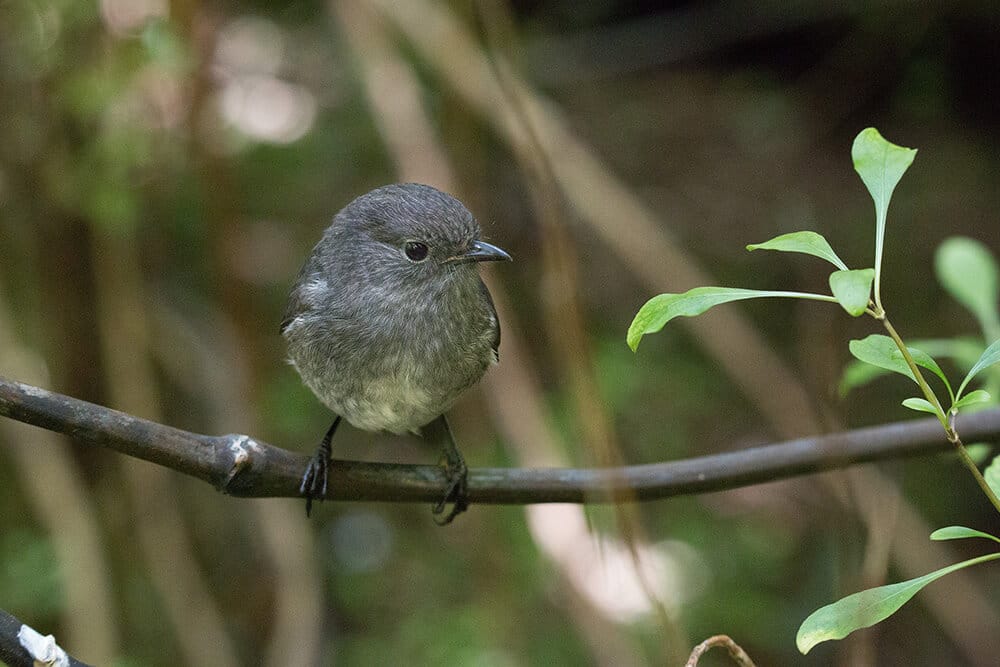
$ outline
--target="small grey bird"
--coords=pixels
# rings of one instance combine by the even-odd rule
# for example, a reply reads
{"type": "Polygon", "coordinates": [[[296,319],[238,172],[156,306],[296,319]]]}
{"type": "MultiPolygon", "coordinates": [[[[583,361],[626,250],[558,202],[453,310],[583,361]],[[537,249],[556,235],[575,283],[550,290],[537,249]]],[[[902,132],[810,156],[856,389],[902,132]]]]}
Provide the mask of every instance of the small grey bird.
{"type": "Polygon", "coordinates": [[[450,501],[454,508],[440,523],[447,523],[466,508],[466,463],[458,451],[444,415],[463,391],[478,381],[490,365],[497,362],[501,331],[493,301],[478,272],[478,262],[512,259],[504,250],[480,240],[480,228],[472,214],[456,199],[430,186],[411,183],[383,186],[355,199],[336,215],[304,265],[291,292],[281,328],[292,362],[306,385],[336,416],[303,476],[300,490],[307,499],[307,516],[313,499],[325,497],[332,438],[342,417],[361,430],[417,433],[430,423],[435,436],[444,440],[449,487],[443,500],[434,507],[436,517],[450,501]]]}

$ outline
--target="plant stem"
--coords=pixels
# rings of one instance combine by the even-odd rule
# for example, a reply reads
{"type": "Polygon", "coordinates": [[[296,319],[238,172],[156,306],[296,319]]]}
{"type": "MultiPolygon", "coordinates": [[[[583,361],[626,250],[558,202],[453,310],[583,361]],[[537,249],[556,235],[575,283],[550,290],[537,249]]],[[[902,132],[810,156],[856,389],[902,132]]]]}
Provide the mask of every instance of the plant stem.
{"type": "Polygon", "coordinates": [[[986,481],[984,477],[979,470],[976,464],[969,455],[961,440],[956,434],[955,440],[950,439],[955,446],[960,458],[965,465],[972,473],[984,493],[999,513],[1000,511],[1000,499],[986,481]]]}
{"type": "Polygon", "coordinates": [[[881,284],[882,262],[884,243],[884,237],[886,217],[886,213],[884,207],[880,212],[879,207],[876,203],[876,213],[877,217],[876,226],[874,279],[873,286],[874,302],[878,313],[885,313],[881,301],[881,284]]]}
{"type": "Polygon", "coordinates": [[[726,648],[734,662],[741,667],[755,667],[754,663],[747,653],[727,635],[716,635],[704,641],[694,648],[685,666],[686,667],[695,667],[698,663],[699,659],[710,649],[716,646],[721,646],[726,648]]]}
{"type": "Polygon", "coordinates": [[[961,461],[968,468],[986,496],[1000,514],[1000,499],[986,481],[976,464],[969,455],[953,425],[945,413],[936,396],[927,383],[905,344],[883,312],[881,319],[884,326],[898,347],[925,397],[936,409],[938,418],[944,428],[948,441],[954,445],[961,461]]]}
{"type": "Polygon", "coordinates": [[[936,410],[936,414],[948,437],[949,441],[953,442],[958,436],[948,421],[947,416],[936,395],[927,383],[904,342],[883,312],[882,321],[884,326],[896,344],[913,375],[924,396],[936,410]]]}

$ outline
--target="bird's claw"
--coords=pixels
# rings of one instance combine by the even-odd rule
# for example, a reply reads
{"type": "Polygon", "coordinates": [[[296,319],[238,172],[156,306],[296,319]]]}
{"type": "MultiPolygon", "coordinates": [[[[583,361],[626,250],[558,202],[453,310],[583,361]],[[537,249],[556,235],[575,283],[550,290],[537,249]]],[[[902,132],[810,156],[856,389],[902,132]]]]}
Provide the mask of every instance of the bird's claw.
{"type": "Polygon", "coordinates": [[[306,514],[308,519],[311,512],[312,503],[314,499],[324,500],[327,492],[329,467],[331,454],[331,440],[342,418],[338,415],[329,428],[315,454],[304,471],[300,485],[299,493],[306,497],[306,514]]]}
{"type": "Polygon", "coordinates": [[[441,527],[452,522],[456,516],[467,510],[469,505],[467,493],[467,485],[468,469],[463,457],[456,449],[446,450],[440,464],[444,469],[448,483],[448,487],[442,499],[432,507],[432,513],[435,523],[441,527]],[[451,510],[445,515],[445,508],[449,503],[453,504],[451,510]]]}
{"type": "Polygon", "coordinates": [[[321,501],[325,498],[328,486],[329,456],[322,450],[316,453],[310,460],[302,477],[299,492],[306,497],[306,515],[310,516],[313,499],[321,501]]]}

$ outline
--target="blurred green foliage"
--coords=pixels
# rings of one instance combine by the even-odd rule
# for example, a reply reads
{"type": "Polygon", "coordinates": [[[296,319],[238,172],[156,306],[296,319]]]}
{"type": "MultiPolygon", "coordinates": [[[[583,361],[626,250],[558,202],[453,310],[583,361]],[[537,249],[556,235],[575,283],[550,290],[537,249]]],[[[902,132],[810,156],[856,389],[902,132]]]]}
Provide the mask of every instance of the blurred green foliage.
{"type": "Polygon", "coordinates": [[[0,540],[0,560],[3,564],[0,574],[0,586],[9,607],[28,610],[34,618],[43,618],[58,611],[63,603],[61,595],[61,579],[63,575],[50,543],[44,536],[21,529],[5,531],[0,540]]]}

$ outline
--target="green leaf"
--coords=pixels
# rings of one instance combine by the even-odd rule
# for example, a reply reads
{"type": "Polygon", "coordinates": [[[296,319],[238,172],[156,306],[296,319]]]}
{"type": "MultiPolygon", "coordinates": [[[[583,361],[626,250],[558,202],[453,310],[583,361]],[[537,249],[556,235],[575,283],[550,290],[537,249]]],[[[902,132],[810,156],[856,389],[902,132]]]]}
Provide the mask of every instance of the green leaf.
{"type": "Polygon", "coordinates": [[[778,297],[800,298],[825,301],[836,301],[832,296],[797,292],[756,290],[720,287],[698,287],[681,294],[662,294],[652,298],[643,305],[633,320],[627,334],[627,342],[630,348],[635,351],[644,335],[657,332],[670,320],[680,316],[698,316],[714,306],[734,301],[757,298],[778,297]]]}
{"type": "Polygon", "coordinates": [[[864,314],[870,300],[872,283],[874,278],[874,269],[864,269],[860,270],[844,270],[831,273],[829,277],[829,283],[833,294],[842,307],[852,316],[857,317],[864,314]]]}
{"type": "MultiPolygon", "coordinates": [[[[954,401],[954,395],[950,383],[943,371],[934,359],[925,352],[917,348],[908,346],[907,349],[915,364],[932,372],[941,379],[947,390],[950,396],[954,401]]],[[[902,359],[902,354],[897,347],[896,352],[902,359]]]]}
{"type": "Polygon", "coordinates": [[[996,456],[991,462],[984,471],[983,474],[988,486],[993,490],[995,494],[1000,494],[1000,456],[996,456]]]}
{"type": "Polygon", "coordinates": [[[925,399],[921,398],[908,398],[901,402],[903,406],[916,411],[926,412],[937,415],[938,413],[937,409],[929,402],[925,399]]]}
{"type": "Polygon", "coordinates": [[[858,592],[817,610],[803,622],[797,633],[796,644],[801,653],[805,654],[819,643],[829,640],[844,638],[853,631],[873,625],[883,620],[895,612],[925,586],[941,577],[963,568],[1000,558],[1000,553],[992,553],[951,565],[914,579],[858,592]]]}
{"type": "MultiPolygon", "coordinates": [[[[914,375],[898,347],[890,337],[873,333],[864,339],[850,341],[849,346],[850,351],[857,359],[883,369],[904,375],[916,382],[914,375]]],[[[939,365],[927,354],[916,348],[908,347],[907,349],[916,365],[931,371],[942,380],[951,396],[951,389],[950,384],[939,365]]]]}
{"type": "Polygon", "coordinates": [[[890,337],[877,334],[872,334],[863,339],[850,341],[849,348],[851,354],[860,360],[883,369],[904,375],[916,381],[910,369],[895,343],[890,337]]]}
{"type": "Polygon", "coordinates": [[[990,394],[984,390],[979,389],[971,392],[963,397],[952,405],[952,409],[954,410],[974,404],[987,403],[993,399],[990,394]]]}
{"type": "Polygon", "coordinates": [[[968,373],[961,384],[956,396],[961,396],[966,386],[978,373],[992,365],[1000,362],[1000,338],[991,344],[982,354],[979,359],[973,366],[968,373]]]}
{"type": "Polygon", "coordinates": [[[763,243],[746,245],[747,251],[766,250],[802,253],[825,259],[844,271],[848,268],[835,252],[824,237],[820,234],[812,231],[800,231],[781,235],[763,243]]]}
{"type": "Polygon", "coordinates": [[[912,163],[917,151],[893,144],[884,139],[877,129],[870,127],[860,132],[854,140],[852,148],[852,158],[854,167],[872,196],[876,212],[876,245],[875,250],[876,294],[879,288],[887,211],[894,189],[905,172],[912,163]]]}
{"type": "Polygon", "coordinates": [[[995,259],[985,245],[978,241],[967,237],[950,237],[939,246],[935,254],[935,269],[939,282],[955,299],[974,314],[989,339],[1000,335],[1000,317],[998,317],[997,304],[1000,299],[1000,270],[995,259]]]}
{"type": "Polygon", "coordinates": [[[852,160],[856,171],[862,179],[874,200],[877,211],[884,217],[894,190],[903,175],[912,163],[918,151],[896,145],[884,139],[877,129],[869,127],[859,133],[852,144],[852,160]]]}
{"type": "MultiPolygon", "coordinates": [[[[959,367],[966,370],[972,367],[983,351],[982,343],[973,338],[955,338],[951,339],[913,339],[913,346],[937,358],[952,358],[959,367]]],[[[857,360],[853,360],[846,365],[838,387],[839,395],[844,396],[853,389],[866,384],[879,377],[885,375],[887,371],[857,360]]]]}
{"type": "Polygon", "coordinates": [[[1000,543],[1000,538],[994,536],[984,532],[962,526],[949,526],[935,530],[930,536],[930,539],[936,541],[971,538],[985,538],[1000,543]]]}

